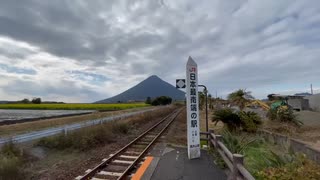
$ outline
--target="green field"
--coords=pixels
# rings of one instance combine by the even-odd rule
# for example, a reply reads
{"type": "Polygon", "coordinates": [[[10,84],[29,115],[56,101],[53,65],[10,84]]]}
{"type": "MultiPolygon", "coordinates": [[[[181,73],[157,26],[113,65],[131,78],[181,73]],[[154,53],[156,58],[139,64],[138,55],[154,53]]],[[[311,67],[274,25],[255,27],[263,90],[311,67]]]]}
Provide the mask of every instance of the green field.
{"type": "Polygon", "coordinates": [[[150,106],[150,105],[142,103],[129,103],[127,104],[0,104],[0,109],[22,109],[41,110],[121,110],[133,108],[145,107],[150,106]]]}

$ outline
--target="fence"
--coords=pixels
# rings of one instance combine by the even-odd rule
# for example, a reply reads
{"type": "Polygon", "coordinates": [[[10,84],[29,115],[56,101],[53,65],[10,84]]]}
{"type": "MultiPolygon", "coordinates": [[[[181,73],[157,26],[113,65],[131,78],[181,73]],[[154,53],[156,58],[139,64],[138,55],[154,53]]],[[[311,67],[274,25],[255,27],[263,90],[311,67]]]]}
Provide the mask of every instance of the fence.
{"type": "Polygon", "coordinates": [[[201,140],[205,140],[208,141],[211,148],[215,148],[222,158],[231,172],[231,176],[227,179],[234,180],[242,179],[249,180],[253,180],[255,179],[248,171],[244,166],[244,156],[240,154],[232,154],[228,148],[223,144],[221,135],[215,135],[212,130],[209,130],[209,132],[202,132],[199,134],[204,135],[205,135],[210,138],[201,138],[201,140]]]}

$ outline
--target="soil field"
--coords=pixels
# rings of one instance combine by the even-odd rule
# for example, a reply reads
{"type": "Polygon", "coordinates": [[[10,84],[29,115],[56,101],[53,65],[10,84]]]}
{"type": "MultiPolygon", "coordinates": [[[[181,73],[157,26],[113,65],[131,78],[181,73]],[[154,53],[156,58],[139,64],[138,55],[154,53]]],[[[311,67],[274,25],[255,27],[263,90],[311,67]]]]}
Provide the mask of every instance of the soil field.
{"type": "Polygon", "coordinates": [[[145,109],[154,108],[152,107],[146,107],[142,108],[136,108],[124,110],[117,111],[103,112],[95,112],[91,114],[67,117],[57,118],[28,122],[21,123],[17,124],[6,125],[0,126],[0,136],[3,137],[20,134],[43,129],[55,127],[63,125],[81,122],[90,120],[95,119],[107,117],[124,113],[129,112],[137,111],[145,109]]]}
{"type": "Polygon", "coordinates": [[[30,120],[38,118],[47,118],[61,116],[74,115],[79,114],[83,114],[87,113],[88,114],[95,111],[91,110],[22,110],[4,109],[0,109],[0,122],[3,121],[13,121],[26,120],[30,120]]]}
{"type": "Polygon", "coordinates": [[[0,109],[24,109],[43,110],[104,110],[108,111],[113,110],[120,110],[134,108],[150,106],[150,105],[143,103],[128,103],[126,104],[0,104],[0,109]]]}

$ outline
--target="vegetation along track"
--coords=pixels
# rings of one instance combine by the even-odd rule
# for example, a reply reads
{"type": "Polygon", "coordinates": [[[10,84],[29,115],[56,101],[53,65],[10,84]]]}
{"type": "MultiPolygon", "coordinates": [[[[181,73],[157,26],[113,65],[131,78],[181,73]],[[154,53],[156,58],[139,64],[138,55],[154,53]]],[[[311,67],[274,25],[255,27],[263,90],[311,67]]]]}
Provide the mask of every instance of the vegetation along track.
{"type": "Polygon", "coordinates": [[[120,180],[121,179],[130,179],[130,176],[134,174],[134,172],[137,168],[150,148],[165,131],[175,119],[181,111],[183,109],[178,109],[164,118],[156,124],[142,134],[124,147],[114,154],[110,155],[110,157],[103,159],[101,163],[93,169],[87,170],[85,176],[79,176],[75,179],[84,180],[91,179],[96,180],[109,179],[113,180],[114,179],[120,180]]]}

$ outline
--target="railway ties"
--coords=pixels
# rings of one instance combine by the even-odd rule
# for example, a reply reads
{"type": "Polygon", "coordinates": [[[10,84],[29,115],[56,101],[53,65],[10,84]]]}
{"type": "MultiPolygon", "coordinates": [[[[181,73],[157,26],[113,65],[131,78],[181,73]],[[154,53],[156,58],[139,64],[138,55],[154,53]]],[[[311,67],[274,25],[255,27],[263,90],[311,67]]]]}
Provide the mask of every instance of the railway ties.
{"type": "Polygon", "coordinates": [[[85,180],[89,179],[96,180],[110,180],[131,179],[135,172],[145,159],[145,156],[152,145],[157,141],[178,115],[182,111],[179,109],[170,114],[157,123],[134,140],[118,151],[114,154],[112,154],[107,158],[103,159],[101,163],[93,169],[89,169],[86,171],[84,176],[79,176],[75,178],[78,180],[85,180]]]}

